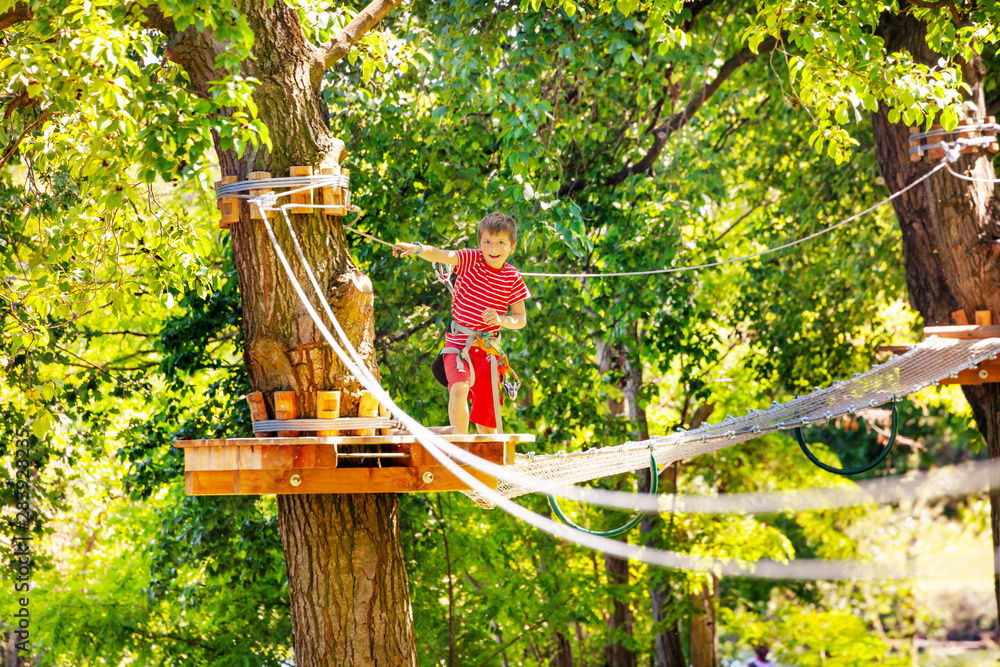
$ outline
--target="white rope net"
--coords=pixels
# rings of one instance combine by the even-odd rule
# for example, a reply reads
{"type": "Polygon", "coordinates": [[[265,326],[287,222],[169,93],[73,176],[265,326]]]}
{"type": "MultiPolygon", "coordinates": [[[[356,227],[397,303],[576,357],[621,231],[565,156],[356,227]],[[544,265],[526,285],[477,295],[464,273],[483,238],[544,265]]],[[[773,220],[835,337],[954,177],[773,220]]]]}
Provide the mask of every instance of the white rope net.
{"type": "MultiPolygon", "coordinates": [[[[499,479],[498,492],[508,498],[567,484],[578,483],[616,474],[649,468],[651,446],[659,466],[734,445],[767,433],[825,421],[890,402],[952,376],[1000,353],[1000,338],[965,340],[930,337],[910,350],[850,379],[762,411],[752,411],[746,415],[696,429],[616,446],[549,455],[518,454],[511,471],[531,478],[536,483],[529,487],[499,479]]],[[[479,504],[489,505],[481,498],[469,493],[479,504]]]]}

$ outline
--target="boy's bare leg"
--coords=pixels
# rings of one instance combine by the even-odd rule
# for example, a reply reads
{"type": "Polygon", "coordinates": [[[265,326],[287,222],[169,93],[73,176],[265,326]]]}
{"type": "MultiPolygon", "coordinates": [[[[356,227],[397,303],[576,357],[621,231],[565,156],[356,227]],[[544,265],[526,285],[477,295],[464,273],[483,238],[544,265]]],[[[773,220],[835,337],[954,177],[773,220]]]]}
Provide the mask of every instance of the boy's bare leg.
{"type": "Polygon", "coordinates": [[[468,396],[470,387],[468,382],[455,382],[449,390],[449,417],[450,423],[453,429],[452,434],[468,434],[469,417],[468,396]]]}
{"type": "Polygon", "coordinates": [[[489,427],[479,424],[475,424],[479,434],[495,434],[497,431],[496,427],[489,427]]]}

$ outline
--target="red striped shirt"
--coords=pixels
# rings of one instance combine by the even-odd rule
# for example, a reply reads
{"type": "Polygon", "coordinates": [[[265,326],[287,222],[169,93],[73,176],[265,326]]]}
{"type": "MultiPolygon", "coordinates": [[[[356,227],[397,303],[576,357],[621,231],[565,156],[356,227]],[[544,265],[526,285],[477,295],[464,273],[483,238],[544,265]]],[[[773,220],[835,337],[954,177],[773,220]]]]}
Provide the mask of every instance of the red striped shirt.
{"type": "MultiPolygon", "coordinates": [[[[463,249],[456,251],[459,261],[455,271],[457,277],[453,302],[452,317],[458,323],[474,330],[494,333],[500,330],[500,326],[488,326],[483,320],[483,312],[489,308],[495,309],[500,316],[506,314],[509,305],[530,298],[530,294],[517,269],[505,262],[500,269],[494,269],[486,263],[480,250],[476,249],[463,249]]],[[[466,334],[455,334],[448,331],[445,336],[447,345],[460,348],[464,346],[467,338],[466,334]]]]}

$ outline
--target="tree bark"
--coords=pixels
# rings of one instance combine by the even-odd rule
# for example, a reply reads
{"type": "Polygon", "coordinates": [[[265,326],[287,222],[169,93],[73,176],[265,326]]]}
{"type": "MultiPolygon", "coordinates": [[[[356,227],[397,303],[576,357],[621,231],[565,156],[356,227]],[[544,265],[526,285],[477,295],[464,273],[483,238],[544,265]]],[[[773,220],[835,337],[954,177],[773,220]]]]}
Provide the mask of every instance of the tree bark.
{"type": "Polygon", "coordinates": [[[628,594],[621,595],[616,591],[623,589],[627,591],[629,580],[629,561],[605,554],[605,566],[609,586],[612,590],[612,609],[608,622],[608,639],[605,646],[605,660],[604,664],[608,667],[637,667],[637,658],[636,653],[622,642],[622,635],[632,636],[632,616],[628,594]]]}
{"type": "MultiPolygon", "coordinates": [[[[963,308],[970,316],[974,310],[989,310],[1000,316],[1000,253],[1000,218],[993,185],[960,180],[943,171],[932,176],[923,188],[914,189],[893,201],[902,234],[906,279],[911,303],[921,314],[926,325],[950,323],[950,312],[963,308]]],[[[924,174],[933,166],[926,160],[911,164],[907,151],[908,128],[902,124],[891,125],[884,107],[873,115],[875,144],[880,171],[889,189],[894,193],[924,174]]],[[[906,13],[883,15],[879,28],[889,51],[908,51],[916,61],[934,67],[939,57],[926,44],[926,26],[906,13]]],[[[1000,457],[1000,385],[963,386],[979,429],[985,437],[991,459],[1000,457]]],[[[977,118],[983,119],[985,107],[983,84],[985,69],[979,57],[963,66],[963,79],[970,88],[967,99],[977,105],[977,118]]],[[[984,179],[995,178],[995,171],[987,153],[980,152],[964,156],[951,166],[957,172],[984,179]]],[[[995,598],[1000,610],[1000,565],[996,552],[1000,545],[1000,491],[991,492],[991,518],[995,565],[995,598]]]]}
{"type": "Polygon", "coordinates": [[[718,587],[705,583],[693,597],[693,602],[700,612],[690,618],[690,641],[691,667],[718,667],[715,603],[715,596],[713,592],[718,587]]]}
{"type": "MultiPolygon", "coordinates": [[[[340,665],[414,665],[417,661],[407,575],[400,540],[396,495],[292,495],[278,497],[279,524],[289,580],[295,657],[297,667],[340,665]]],[[[229,229],[242,302],[245,362],[253,390],[263,392],[273,410],[272,391],[294,390],[300,417],[314,417],[316,390],[341,390],[341,415],[356,415],[361,386],[330,349],[291,286],[261,221],[249,219],[248,206],[242,206],[240,222],[229,229]]],[[[246,0],[237,4],[254,33],[253,57],[241,63],[241,74],[261,80],[254,94],[259,116],[268,127],[274,150],[248,149],[241,158],[215,141],[222,172],[245,180],[251,171],[270,171],[274,177],[287,176],[290,165],[332,166],[346,158],[345,144],[328,131],[314,74],[318,49],[306,40],[295,9],[283,3],[246,0]]],[[[376,376],[372,282],[351,262],[341,220],[318,213],[291,216],[299,241],[324,294],[351,341],[376,376]]],[[[146,11],[151,25],[168,36],[168,56],[186,70],[194,90],[207,94],[209,82],[223,77],[215,68],[215,55],[222,49],[211,33],[188,29],[179,33],[155,7],[146,11]]],[[[307,295],[312,293],[305,271],[294,252],[282,215],[267,214],[278,239],[307,295]]]]}

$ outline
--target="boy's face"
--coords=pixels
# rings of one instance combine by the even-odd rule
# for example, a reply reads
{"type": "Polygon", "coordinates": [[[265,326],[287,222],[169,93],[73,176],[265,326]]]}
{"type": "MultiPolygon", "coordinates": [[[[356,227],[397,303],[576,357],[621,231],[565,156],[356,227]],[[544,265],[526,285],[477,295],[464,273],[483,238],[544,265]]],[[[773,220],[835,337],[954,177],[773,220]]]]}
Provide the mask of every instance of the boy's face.
{"type": "Polygon", "coordinates": [[[484,231],[479,237],[479,248],[483,255],[485,262],[491,267],[495,269],[500,269],[506,260],[514,252],[515,244],[511,243],[508,235],[504,232],[493,234],[484,231]]]}

